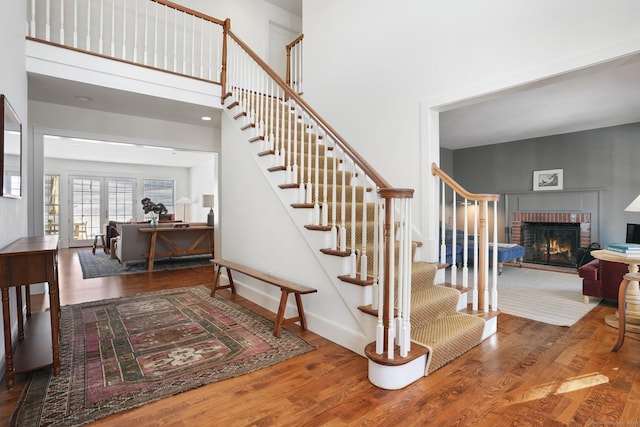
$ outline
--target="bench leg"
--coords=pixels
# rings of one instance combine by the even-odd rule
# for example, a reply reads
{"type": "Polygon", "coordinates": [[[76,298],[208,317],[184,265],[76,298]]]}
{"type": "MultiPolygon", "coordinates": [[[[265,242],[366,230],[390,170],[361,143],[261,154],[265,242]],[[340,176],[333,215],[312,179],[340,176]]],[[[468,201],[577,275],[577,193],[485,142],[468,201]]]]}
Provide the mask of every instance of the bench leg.
{"type": "Polygon", "coordinates": [[[220,277],[222,266],[217,266],[214,278],[211,294],[212,298],[215,294],[216,290],[230,288],[233,295],[237,294],[236,293],[235,286],[232,278],[231,271],[227,266],[226,268],[227,274],[229,281],[229,285],[220,286],[220,277]]]}
{"type": "Polygon", "coordinates": [[[285,313],[287,301],[288,299],[289,291],[282,289],[281,297],[278,312],[276,318],[274,333],[274,336],[279,337],[283,324],[294,323],[299,320],[302,332],[306,330],[306,322],[303,309],[301,295],[294,292],[298,312],[298,316],[286,319],[285,318],[285,313]]]}

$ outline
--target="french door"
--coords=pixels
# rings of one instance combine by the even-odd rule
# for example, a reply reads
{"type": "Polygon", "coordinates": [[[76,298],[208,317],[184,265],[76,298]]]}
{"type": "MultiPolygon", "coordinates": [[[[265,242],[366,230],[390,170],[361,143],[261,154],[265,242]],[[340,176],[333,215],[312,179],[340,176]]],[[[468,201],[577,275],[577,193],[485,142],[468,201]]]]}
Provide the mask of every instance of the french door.
{"type": "Polygon", "coordinates": [[[135,221],[133,204],[135,188],[135,180],[124,178],[112,178],[81,176],[73,176],[69,178],[70,188],[70,214],[68,231],[69,247],[87,246],[92,244],[96,234],[104,234],[104,225],[110,220],[122,222],[129,221],[135,221]]]}

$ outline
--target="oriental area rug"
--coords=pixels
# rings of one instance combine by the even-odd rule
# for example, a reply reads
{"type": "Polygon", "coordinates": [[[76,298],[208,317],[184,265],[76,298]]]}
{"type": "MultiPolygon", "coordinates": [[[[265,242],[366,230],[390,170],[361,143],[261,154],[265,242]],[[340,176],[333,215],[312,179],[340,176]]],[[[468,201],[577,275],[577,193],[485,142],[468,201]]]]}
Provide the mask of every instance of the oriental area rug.
{"type": "MultiPolygon", "coordinates": [[[[83,274],[83,279],[129,274],[145,273],[149,271],[145,266],[143,261],[126,263],[127,268],[123,269],[121,264],[118,259],[113,259],[102,251],[97,251],[94,256],[91,250],[84,250],[77,253],[83,274]]],[[[198,255],[178,257],[159,259],[154,262],[154,271],[160,271],[180,269],[205,266],[213,266],[210,262],[211,255],[198,255]]]]}
{"type": "Polygon", "coordinates": [[[200,386],[238,376],[272,365],[313,350],[313,346],[289,331],[283,330],[278,338],[273,335],[274,323],[219,296],[211,297],[210,290],[204,287],[190,287],[141,294],[114,299],[65,306],[61,307],[61,375],[53,376],[49,367],[33,373],[11,418],[10,426],[78,426],[200,386]]]}

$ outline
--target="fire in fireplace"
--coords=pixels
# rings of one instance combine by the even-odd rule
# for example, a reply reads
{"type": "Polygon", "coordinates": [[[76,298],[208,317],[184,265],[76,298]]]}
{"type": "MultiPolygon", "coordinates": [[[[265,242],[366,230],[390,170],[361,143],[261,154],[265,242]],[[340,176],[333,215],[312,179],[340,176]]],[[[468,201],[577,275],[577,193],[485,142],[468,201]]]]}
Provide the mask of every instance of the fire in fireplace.
{"type": "Polygon", "coordinates": [[[526,262],[556,266],[571,267],[577,267],[577,253],[580,243],[580,224],[575,223],[524,222],[522,226],[521,244],[525,249],[524,261],[526,262]]]}

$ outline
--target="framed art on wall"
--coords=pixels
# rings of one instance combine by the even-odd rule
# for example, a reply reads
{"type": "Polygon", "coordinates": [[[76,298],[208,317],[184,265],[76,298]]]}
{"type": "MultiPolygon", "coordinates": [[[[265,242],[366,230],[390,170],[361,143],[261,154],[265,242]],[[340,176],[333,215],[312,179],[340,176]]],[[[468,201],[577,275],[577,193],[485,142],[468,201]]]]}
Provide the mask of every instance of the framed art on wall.
{"type": "Polygon", "coordinates": [[[556,190],[563,190],[563,169],[553,169],[551,170],[542,170],[533,172],[533,191],[556,190]]]}

